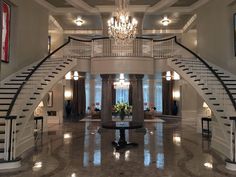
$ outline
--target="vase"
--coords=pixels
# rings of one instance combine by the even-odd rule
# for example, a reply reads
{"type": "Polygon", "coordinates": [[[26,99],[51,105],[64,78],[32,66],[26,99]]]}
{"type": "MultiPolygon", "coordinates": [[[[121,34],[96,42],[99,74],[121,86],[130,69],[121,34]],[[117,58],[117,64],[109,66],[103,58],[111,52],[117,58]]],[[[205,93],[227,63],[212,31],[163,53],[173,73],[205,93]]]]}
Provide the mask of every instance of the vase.
{"type": "Polygon", "coordinates": [[[126,111],[122,110],[120,112],[120,119],[123,120],[124,120],[125,116],[125,112],[126,111]]]}

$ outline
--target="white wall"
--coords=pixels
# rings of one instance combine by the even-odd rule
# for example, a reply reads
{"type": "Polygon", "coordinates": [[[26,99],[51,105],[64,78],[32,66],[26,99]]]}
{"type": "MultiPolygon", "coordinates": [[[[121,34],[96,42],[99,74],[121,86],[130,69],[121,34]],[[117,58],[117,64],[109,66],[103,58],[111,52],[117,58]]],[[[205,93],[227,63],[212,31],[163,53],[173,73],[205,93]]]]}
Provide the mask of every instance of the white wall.
{"type": "Polygon", "coordinates": [[[227,69],[236,74],[236,69],[235,71],[236,63],[236,59],[234,55],[234,42],[233,29],[233,15],[236,11],[236,6],[228,6],[230,0],[213,0],[208,3],[197,10],[197,30],[198,52],[203,58],[208,60],[226,69],[227,69]]]}
{"type": "Polygon", "coordinates": [[[37,60],[42,59],[47,53],[48,29],[48,14],[47,10],[32,0],[20,0],[22,1],[14,0],[10,0],[13,4],[12,8],[11,21],[10,46],[10,63],[2,63],[1,68],[1,79],[18,70],[24,66],[28,65],[33,62],[37,60]]]}

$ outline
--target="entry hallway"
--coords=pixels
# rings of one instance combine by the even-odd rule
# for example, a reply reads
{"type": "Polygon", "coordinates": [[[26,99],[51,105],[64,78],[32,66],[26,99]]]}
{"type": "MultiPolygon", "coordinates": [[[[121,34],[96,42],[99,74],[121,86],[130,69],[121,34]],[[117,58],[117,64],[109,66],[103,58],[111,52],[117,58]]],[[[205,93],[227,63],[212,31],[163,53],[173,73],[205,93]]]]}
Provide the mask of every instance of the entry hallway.
{"type": "Polygon", "coordinates": [[[210,143],[206,137],[202,138],[201,134],[197,134],[195,125],[190,123],[186,124],[176,119],[166,118],[164,123],[158,122],[145,122],[146,134],[141,130],[132,130],[126,133],[126,138],[130,141],[138,143],[139,147],[133,147],[124,149],[117,151],[113,148],[111,142],[120,134],[114,130],[103,129],[99,131],[100,122],[80,122],[67,121],[62,125],[49,125],[48,132],[45,132],[42,137],[38,133],[36,148],[23,159],[21,168],[16,171],[9,171],[0,173],[0,176],[17,177],[160,177],[223,177],[227,176],[231,177],[235,177],[236,173],[225,170],[224,161],[210,150],[210,143]]]}

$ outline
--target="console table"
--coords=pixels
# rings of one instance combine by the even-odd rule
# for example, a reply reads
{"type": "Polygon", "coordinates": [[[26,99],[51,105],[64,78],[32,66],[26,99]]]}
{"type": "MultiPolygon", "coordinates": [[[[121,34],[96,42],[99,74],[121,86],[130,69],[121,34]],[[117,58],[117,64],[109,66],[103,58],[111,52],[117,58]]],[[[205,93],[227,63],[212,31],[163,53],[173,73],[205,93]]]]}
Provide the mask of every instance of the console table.
{"type": "Polygon", "coordinates": [[[117,150],[124,148],[128,146],[138,146],[138,144],[136,143],[131,142],[127,142],[125,136],[125,130],[128,129],[136,129],[144,127],[142,122],[117,122],[111,121],[109,122],[102,123],[102,127],[108,129],[118,129],[120,133],[120,137],[118,141],[113,141],[112,144],[116,149],[117,150]]]}

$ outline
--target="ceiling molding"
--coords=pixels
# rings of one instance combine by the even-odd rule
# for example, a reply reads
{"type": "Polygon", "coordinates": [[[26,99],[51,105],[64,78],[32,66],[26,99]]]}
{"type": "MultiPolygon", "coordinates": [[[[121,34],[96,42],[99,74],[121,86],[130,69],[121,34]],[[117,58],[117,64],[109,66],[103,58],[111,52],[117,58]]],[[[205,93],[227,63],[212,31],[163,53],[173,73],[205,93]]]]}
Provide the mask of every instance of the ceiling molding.
{"type": "Polygon", "coordinates": [[[103,30],[64,30],[64,34],[72,34],[70,35],[74,34],[87,35],[102,35],[103,34],[103,30]]]}
{"type": "Polygon", "coordinates": [[[36,2],[44,7],[50,11],[48,12],[51,12],[53,14],[62,14],[70,12],[71,13],[78,13],[78,10],[74,8],[58,8],[56,7],[44,0],[35,0],[36,2]]]}
{"type": "Polygon", "coordinates": [[[178,0],[161,0],[161,1],[155,4],[154,6],[150,7],[149,8],[147,11],[147,13],[153,13],[159,11],[161,11],[165,8],[167,8],[176,3],[178,0]]]}
{"type": "Polygon", "coordinates": [[[191,13],[196,10],[196,9],[200,7],[210,1],[208,0],[200,0],[190,6],[188,7],[170,7],[167,9],[163,11],[166,12],[172,12],[187,13],[191,13]]]}
{"type": "Polygon", "coordinates": [[[183,33],[183,30],[170,30],[166,29],[164,30],[145,30],[141,31],[144,33],[142,33],[143,35],[158,34],[178,34],[183,33]]]}
{"type": "Polygon", "coordinates": [[[183,30],[183,34],[185,32],[188,32],[192,27],[194,25],[197,18],[197,16],[195,13],[187,22],[184,26],[182,30],[183,30]]]}
{"type": "Polygon", "coordinates": [[[99,12],[97,9],[90,6],[82,0],[66,0],[67,2],[76,8],[81,9],[87,12],[91,13],[98,14],[99,12]]]}
{"type": "Polygon", "coordinates": [[[57,28],[57,31],[62,32],[63,32],[63,28],[62,27],[55,18],[51,15],[49,17],[49,22],[53,23],[57,28]]]}
{"type": "MultiPolygon", "coordinates": [[[[136,12],[146,12],[146,10],[151,6],[147,5],[129,5],[128,8],[129,12],[133,13],[136,12]]],[[[99,5],[95,7],[100,11],[98,12],[105,13],[109,13],[107,12],[111,13],[115,11],[116,9],[117,8],[113,5],[99,5]]]]}

